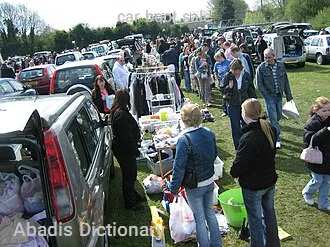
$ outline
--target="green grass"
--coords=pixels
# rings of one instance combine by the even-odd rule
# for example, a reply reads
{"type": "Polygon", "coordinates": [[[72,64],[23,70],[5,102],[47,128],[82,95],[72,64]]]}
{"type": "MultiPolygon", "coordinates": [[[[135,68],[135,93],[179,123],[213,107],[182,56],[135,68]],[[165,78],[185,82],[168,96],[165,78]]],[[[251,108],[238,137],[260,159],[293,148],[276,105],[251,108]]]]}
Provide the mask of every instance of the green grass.
{"type": "MultiPolygon", "coordinates": [[[[293,247],[330,246],[330,234],[329,229],[330,215],[304,203],[301,194],[302,189],[310,179],[310,172],[299,158],[302,148],[302,133],[303,127],[308,118],[309,109],[314,99],[320,96],[330,97],[330,65],[320,66],[314,63],[306,63],[305,68],[297,68],[293,66],[287,69],[292,93],[301,117],[297,120],[281,119],[282,131],[282,148],[276,154],[276,166],[279,177],[276,187],[275,202],[278,223],[282,228],[293,236],[292,240],[282,242],[282,246],[293,247]]],[[[116,167],[116,176],[110,183],[111,190],[108,221],[110,223],[116,222],[116,226],[125,225],[150,226],[151,216],[148,206],[154,205],[165,211],[161,205],[162,195],[148,196],[148,202],[144,203],[145,209],[140,212],[133,212],[123,209],[123,201],[121,189],[121,175],[119,167],[116,167]]],[[[217,90],[213,90],[213,106],[208,110],[215,116],[216,122],[203,124],[212,129],[217,137],[218,154],[224,162],[224,175],[220,182],[220,192],[239,186],[228,174],[235,155],[231,135],[231,131],[228,117],[221,117],[220,96],[217,90]]],[[[110,246],[151,246],[151,237],[110,237],[110,246]]],[[[235,229],[230,227],[230,232],[223,239],[223,246],[248,246],[247,242],[239,240],[235,229]]],[[[142,181],[151,172],[145,163],[138,163],[138,182],[136,186],[139,192],[143,193],[142,181]]],[[[196,243],[183,243],[175,245],[167,229],[165,238],[167,246],[196,246],[196,243]]],[[[193,94],[184,92],[186,97],[197,103],[201,103],[193,94]]],[[[163,217],[167,227],[169,217],[167,213],[163,217]]]]}

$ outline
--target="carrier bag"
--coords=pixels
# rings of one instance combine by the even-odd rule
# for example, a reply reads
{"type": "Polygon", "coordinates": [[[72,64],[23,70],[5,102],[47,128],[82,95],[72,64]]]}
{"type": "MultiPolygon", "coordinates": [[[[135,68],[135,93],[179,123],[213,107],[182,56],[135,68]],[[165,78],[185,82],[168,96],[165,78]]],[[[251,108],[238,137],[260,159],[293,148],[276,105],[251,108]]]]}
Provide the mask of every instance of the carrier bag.
{"type": "Polygon", "coordinates": [[[20,195],[20,182],[18,177],[13,173],[4,173],[0,172],[0,215],[9,215],[15,212],[23,212],[24,210],[22,199],[20,195]]]}
{"type": "Polygon", "coordinates": [[[196,224],[194,218],[193,213],[186,201],[181,194],[177,197],[177,200],[174,199],[172,203],[170,203],[170,214],[169,225],[171,238],[175,241],[173,242],[176,243],[186,240],[188,238],[195,232],[196,228],[196,224]]]}

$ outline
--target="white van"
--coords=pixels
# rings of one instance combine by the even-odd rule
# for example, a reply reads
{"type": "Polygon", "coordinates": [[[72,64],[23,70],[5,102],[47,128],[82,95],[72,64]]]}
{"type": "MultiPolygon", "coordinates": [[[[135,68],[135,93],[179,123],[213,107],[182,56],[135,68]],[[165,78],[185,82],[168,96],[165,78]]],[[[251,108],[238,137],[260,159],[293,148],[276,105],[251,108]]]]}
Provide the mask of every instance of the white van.
{"type": "Polygon", "coordinates": [[[297,64],[298,67],[304,67],[306,60],[306,50],[302,39],[299,35],[297,31],[292,30],[288,30],[285,32],[264,34],[264,39],[269,47],[270,47],[274,50],[276,59],[286,64],[297,64]]]}

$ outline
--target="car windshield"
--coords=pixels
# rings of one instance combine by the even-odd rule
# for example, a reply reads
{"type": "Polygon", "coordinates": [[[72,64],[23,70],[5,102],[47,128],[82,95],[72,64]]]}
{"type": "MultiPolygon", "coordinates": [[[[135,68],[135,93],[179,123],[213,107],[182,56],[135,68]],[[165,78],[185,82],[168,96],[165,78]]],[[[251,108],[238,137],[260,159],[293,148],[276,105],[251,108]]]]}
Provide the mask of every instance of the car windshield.
{"type": "Polygon", "coordinates": [[[108,64],[111,70],[113,69],[114,65],[117,60],[117,58],[107,58],[109,59],[104,59],[107,63],[108,61],[108,64]]]}
{"type": "Polygon", "coordinates": [[[75,61],[75,56],[72,54],[66,54],[68,55],[59,56],[57,59],[56,63],[57,65],[61,65],[68,61],[75,61]]]}
{"type": "Polygon", "coordinates": [[[67,91],[71,86],[77,84],[81,84],[86,86],[90,88],[92,88],[93,82],[96,75],[96,72],[94,66],[86,66],[84,67],[76,67],[59,70],[56,75],[55,82],[55,92],[58,93],[63,93],[67,91]]]}
{"type": "Polygon", "coordinates": [[[40,77],[44,75],[44,69],[42,68],[38,68],[40,69],[27,70],[25,71],[23,70],[20,75],[20,79],[23,80],[27,80],[32,79],[38,77],[40,77]]]}
{"type": "Polygon", "coordinates": [[[1,81],[0,84],[0,95],[8,93],[13,93],[14,91],[14,90],[11,85],[10,85],[8,81],[1,81]]]}

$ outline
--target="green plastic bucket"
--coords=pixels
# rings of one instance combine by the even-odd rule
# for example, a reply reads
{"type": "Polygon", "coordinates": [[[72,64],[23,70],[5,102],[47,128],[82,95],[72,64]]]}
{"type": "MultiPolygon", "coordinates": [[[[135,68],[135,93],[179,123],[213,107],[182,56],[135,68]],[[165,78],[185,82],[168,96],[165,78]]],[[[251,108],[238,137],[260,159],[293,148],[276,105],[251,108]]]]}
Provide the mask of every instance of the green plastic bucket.
{"type": "Polygon", "coordinates": [[[247,214],[243,199],[242,192],[241,188],[234,188],[236,189],[231,189],[226,191],[222,193],[218,196],[218,199],[221,205],[221,207],[229,225],[239,228],[242,224],[243,222],[243,218],[247,218],[247,214]]]}

